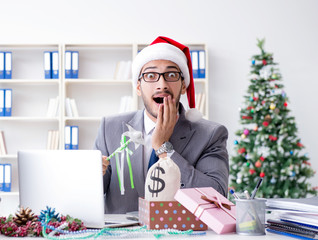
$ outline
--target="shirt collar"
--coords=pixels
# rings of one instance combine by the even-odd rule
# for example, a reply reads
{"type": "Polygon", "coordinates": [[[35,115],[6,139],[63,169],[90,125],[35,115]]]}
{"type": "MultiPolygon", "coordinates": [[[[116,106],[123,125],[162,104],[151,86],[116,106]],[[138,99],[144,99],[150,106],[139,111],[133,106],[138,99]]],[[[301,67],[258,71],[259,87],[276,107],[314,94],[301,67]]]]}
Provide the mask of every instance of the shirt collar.
{"type": "Polygon", "coordinates": [[[144,129],[146,134],[148,135],[155,127],[156,123],[151,120],[148,116],[146,112],[146,110],[144,110],[144,129]]]}

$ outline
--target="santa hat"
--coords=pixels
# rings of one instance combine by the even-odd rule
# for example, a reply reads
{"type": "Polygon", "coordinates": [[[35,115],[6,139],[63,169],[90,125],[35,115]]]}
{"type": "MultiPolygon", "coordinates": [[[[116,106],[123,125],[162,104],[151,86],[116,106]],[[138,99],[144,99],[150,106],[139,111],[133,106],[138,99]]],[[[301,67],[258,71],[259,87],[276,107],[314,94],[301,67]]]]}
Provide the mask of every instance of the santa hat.
{"type": "Polygon", "coordinates": [[[187,90],[187,94],[188,102],[190,109],[186,113],[186,118],[191,121],[195,121],[201,118],[202,116],[199,111],[195,109],[195,93],[190,52],[188,47],[167,37],[159,36],[150,45],[145,48],[137,55],[132,64],[132,77],[133,83],[136,87],[141,70],[145,64],[151,61],[156,60],[168,60],[173,62],[178,65],[183,75],[185,83],[187,90]]]}

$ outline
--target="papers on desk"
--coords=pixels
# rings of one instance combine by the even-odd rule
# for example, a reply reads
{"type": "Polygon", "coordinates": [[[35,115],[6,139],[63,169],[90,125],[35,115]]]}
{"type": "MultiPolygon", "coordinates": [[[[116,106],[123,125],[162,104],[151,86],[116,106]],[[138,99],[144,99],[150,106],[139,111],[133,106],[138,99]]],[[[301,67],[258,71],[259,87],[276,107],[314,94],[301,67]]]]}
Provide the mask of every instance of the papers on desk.
{"type": "Polygon", "coordinates": [[[317,213],[318,215],[318,197],[313,197],[309,198],[291,199],[267,199],[267,206],[268,208],[273,210],[278,209],[290,210],[295,211],[302,211],[306,212],[317,213]]]}
{"type": "Polygon", "coordinates": [[[273,219],[267,219],[267,227],[269,232],[291,236],[298,238],[307,239],[318,239],[318,197],[310,197],[312,198],[290,199],[267,199],[267,210],[272,212],[273,219]]]}

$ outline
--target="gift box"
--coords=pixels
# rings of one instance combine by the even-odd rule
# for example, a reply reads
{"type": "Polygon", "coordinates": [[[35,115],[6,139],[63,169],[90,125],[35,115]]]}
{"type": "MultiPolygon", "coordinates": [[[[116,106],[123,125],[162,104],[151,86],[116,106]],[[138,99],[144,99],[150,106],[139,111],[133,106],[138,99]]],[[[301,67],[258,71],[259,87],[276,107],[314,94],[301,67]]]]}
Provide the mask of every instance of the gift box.
{"type": "Polygon", "coordinates": [[[235,205],[222,195],[214,189],[210,187],[211,188],[197,188],[179,189],[175,195],[175,199],[191,212],[198,218],[203,222],[209,226],[212,230],[219,234],[232,232],[236,231],[235,205]]]}
{"type": "Polygon", "coordinates": [[[147,229],[165,229],[188,230],[190,229],[195,230],[207,230],[207,225],[201,221],[190,212],[177,201],[148,201],[142,198],[139,198],[139,220],[142,224],[147,226],[147,229]]]}

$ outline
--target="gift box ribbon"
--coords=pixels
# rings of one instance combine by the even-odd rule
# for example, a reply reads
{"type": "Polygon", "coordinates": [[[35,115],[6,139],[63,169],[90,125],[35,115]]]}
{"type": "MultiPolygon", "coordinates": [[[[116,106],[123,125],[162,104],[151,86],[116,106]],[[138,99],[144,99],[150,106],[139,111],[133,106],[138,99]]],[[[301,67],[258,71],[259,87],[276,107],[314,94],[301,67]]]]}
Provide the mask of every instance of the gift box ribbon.
{"type": "Polygon", "coordinates": [[[197,188],[194,189],[199,192],[201,195],[201,199],[202,199],[208,202],[199,204],[194,212],[194,215],[198,217],[200,219],[205,210],[212,209],[216,207],[221,209],[234,219],[236,219],[236,217],[228,210],[231,210],[231,205],[224,201],[223,199],[223,202],[217,194],[214,196],[209,195],[201,191],[197,188]],[[212,203],[213,205],[210,204],[212,203]]]}

